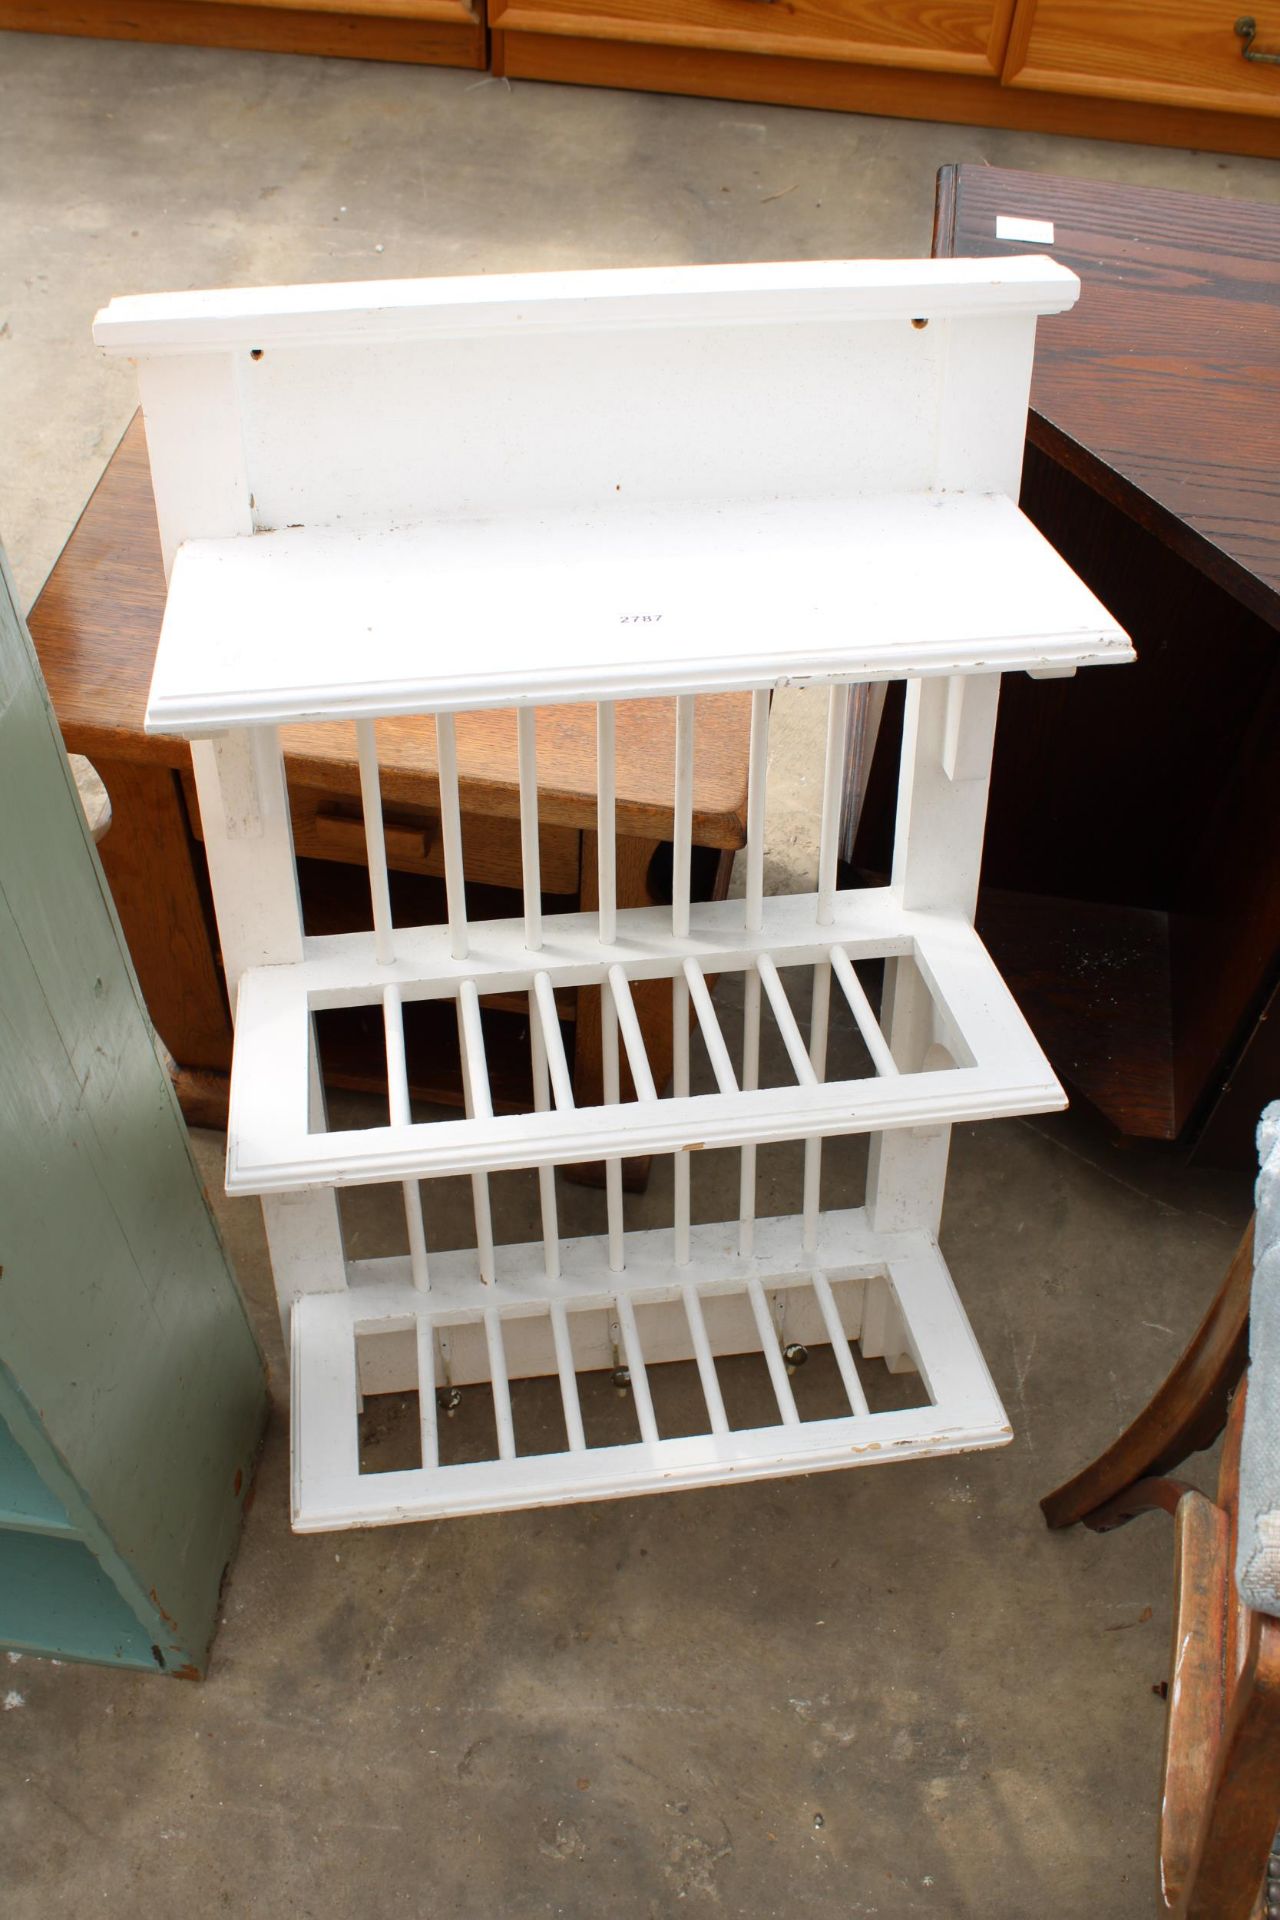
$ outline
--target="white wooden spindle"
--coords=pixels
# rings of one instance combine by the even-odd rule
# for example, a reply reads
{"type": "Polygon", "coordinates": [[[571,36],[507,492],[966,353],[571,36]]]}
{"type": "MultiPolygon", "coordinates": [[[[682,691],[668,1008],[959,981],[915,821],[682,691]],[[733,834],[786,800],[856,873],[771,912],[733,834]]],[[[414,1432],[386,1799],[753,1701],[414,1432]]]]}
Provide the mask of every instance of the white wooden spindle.
{"type": "Polygon", "coordinates": [[[597,835],[599,936],[602,944],[612,945],[616,937],[616,717],[613,702],[597,703],[597,835]]]}
{"type": "MultiPolygon", "coordinates": [[[[841,808],[848,743],[851,688],[848,683],[833,685],[829,694],[819,846],[817,916],[819,925],[830,925],[834,917],[841,808]]],[[[830,996],[831,970],[827,963],[817,963],[813,973],[809,1060],[815,1083],[824,1080],[830,996]]],[[[822,1136],[810,1135],[805,1144],[802,1220],[802,1245],[808,1252],[816,1246],[821,1182],[822,1136]]]]}
{"type": "Polygon", "coordinates": [[[488,1308],[483,1317],[489,1363],[499,1459],[515,1458],[516,1450],[508,1371],[504,1347],[501,1318],[496,1308],[488,1308]]]}
{"type": "Polygon", "coordinates": [[[819,847],[817,915],[819,926],[831,925],[833,919],[839,849],[839,831],[849,728],[850,688],[848,682],[831,686],[829,697],[819,847]]]}
{"type": "Polygon", "coordinates": [[[463,1067],[468,1091],[467,1112],[469,1117],[489,1121],[493,1116],[492,1100],[478,991],[473,980],[464,980],[459,987],[459,1002],[464,1040],[463,1053],[463,1067]]]}
{"type": "Polygon", "coordinates": [[[738,1087],[732,1064],[702,970],[693,959],[685,959],[682,969],[699,1023],[717,1085],[721,1093],[737,1093],[738,1087]]]}
{"type": "Polygon", "coordinates": [[[483,1285],[493,1285],[496,1275],[489,1186],[487,1174],[471,1175],[473,1206],[477,1244],[477,1265],[483,1285]]]}
{"type": "Polygon", "coordinates": [[[688,935],[690,901],[694,760],[695,703],[693,695],[681,695],[676,702],[675,779],[673,831],[672,926],[675,937],[683,938],[688,935]]]}
{"type": "Polygon", "coordinates": [[[898,1075],[899,1069],[888,1046],[865,991],[857,977],[846,950],[834,945],[830,951],[831,964],[877,1072],[881,1076],[892,1077],[898,1075]]]}
{"type": "Polygon", "coordinates": [[[549,1306],[558,1377],[570,1452],[582,1452],[586,1445],[571,1342],[566,1311],[562,1302],[553,1300],[549,1306]]]}
{"type": "MultiPolygon", "coordinates": [[[[753,1091],[758,1087],[760,1042],[761,984],[758,972],[752,966],[743,975],[744,986],[742,1091],[753,1091]]],[[[754,1248],[757,1168],[757,1150],[754,1142],[747,1142],[740,1150],[739,1249],[743,1257],[749,1256],[754,1248]]]]}
{"type": "Polygon", "coordinates": [[[422,1465],[425,1470],[434,1470],[439,1465],[438,1420],[435,1371],[435,1336],[432,1322],[423,1314],[415,1321],[416,1343],[416,1373],[419,1403],[419,1424],[422,1465]]]}
{"type": "MultiPolygon", "coordinates": [[[[825,961],[814,966],[810,1023],[809,1060],[817,1082],[825,1081],[831,981],[831,966],[825,961]]],[[[821,1135],[810,1135],[805,1142],[802,1241],[805,1251],[813,1251],[817,1244],[819,1217],[823,1142],[821,1135]]]]}
{"type": "Polygon", "coordinates": [[[452,713],[436,714],[437,755],[442,837],[445,869],[447,913],[454,959],[466,958],[469,949],[455,724],[452,713]]]}
{"type": "MultiPolygon", "coordinates": [[[[460,987],[457,1003],[457,1014],[464,1107],[468,1120],[476,1118],[475,1096],[483,1079],[485,1103],[492,1112],[484,1063],[483,1037],[479,1032],[479,1008],[474,982],[464,981],[460,987]],[[474,1068],[470,1058],[469,1030],[479,1034],[479,1062],[474,1068]]],[[[495,1262],[488,1174],[476,1171],[471,1177],[478,1268],[482,1284],[493,1285],[495,1278],[495,1262]]]]}
{"type": "Polygon", "coordinates": [[[832,1351],[853,1413],[865,1417],[869,1412],[868,1403],[852,1359],[848,1338],[845,1333],[827,1276],[820,1268],[813,1273],[813,1286],[832,1351]]]}
{"type": "MultiPolygon", "coordinates": [[[[553,1282],[560,1278],[559,1238],[554,1166],[543,1164],[538,1167],[538,1178],[544,1253],[544,1269],[547,1280],[553,1282]]],[[[531,989],[528,999],[532,1089],[535,1113],[549,1111],[551,1104],[550,1078],[546,1045],[536,992],[531,989]]]]}
{"type": "Polygon", "coordinates": [[[564,1047],[563,1036],[550,976],[543,970],[534,975],[533,996],[548,1066],[556,1109],[565,1112],[573,1110],[575,1105],[571,1076],[564,1047]]]}
{"type": "Polygon", "coordinates": [[[744,924],[748,931],[758,931],[762,924],[770,696],[768,689],[757,689],[752,694],[748,777],[746,885],[744,911],[744,924]]]}
{"type": "MultiPolygon", "coordinates": [[[[383,1000],[385,1051],[387,1066],[389,1119],[392,1126],[408,1126],[412,1120],[403,1024],[402,991],[398,985],[390,984],[384,989],[383,1000]]],[[[419,1182],[411,1180],[403,1182],[403,1192],[413,1286],[424,1292],[429,1288],[428,1261],[419,1182]]]]}
{"type": "Polygon", "coordinates": [[[760,1280],[753,1278],[747,1282],[747,1293],[755,1322],[761,1350],[765,1359],[783,1425],[799,1424],[799,1416],[779,1344],[776,1328],[760,1280]]]}
{"type": "Polygon", "coordinates": [[[626,1362],[630,1376],[630,1386],[642,1439],[647,1444],[654,1445],[660,1438],[653,1407],[644,1359],[632,1302],[627,1294],[619,1294],[616,1298],[616,1308],[626,1362]]]}
{"type": "Polygon", "coordinates": [[[658,1097],[629,983],[622,967],[615,965],[608,970],[608,982],[638,1099],[645,1101],[655,1101],[658,1097]]]}
{"type": "Polygon", "coordinates": [[[698,1294],[692,1286],[684,1286],[682,1296],[704,1398],[712,1431],[719,1434],[730,1430],[716,1371],[713,1355],[698,1294]]]}
{"type": "Polygon", "coordinates": [[[392,921],[375,729],[373,720],[357,720],[356,725],[357,748],[363,820],[372,908],[375,954],[380,963],[389,964],[393,959],[392,921]]]}
{"type": "MultiPolygon", "coordinates": [[[[752,695],[748,780],[747,831],[747,861],[744,921],[747,931],[758,932],[763,925],[763,886],[766,820],[770,695],[767,689],[756,689],[752,695]]],[[[758,1087],[761,1001],[760,977],[753,967],[744,973],[743,1044],[742,1089],[750,1092],[758,1087]]],[[[755,1236],[757,1153],[754,1143],[745,1143],[740,1152],[739,1251],[744,1258],[752,1252],[755,1236]]]]}
{"type": "Polygon", "coordinates": [[[542,928],[536,749],[536,709],[529,705],[517,709],[517,732],[523,891],[526,944],[534,952],[542,946],[542,928]]]}
{"type": "MultiPolygon", "coordinates": [[[[618,1021],[613,995],[603,986],[600,991],[602,1041],[602,1082],[603,1098],[606,1105],[616,1107],[620,1100],[620,1067],[618,1021]]],[[[621,1160],[615,1157],[605,1161],[608,1263],[611,1273],[622,1273],[625,1263],[624,1221],[621,1160]]]]}
{"type": "Polygon", "coordinates": [[[811,1087],[819,1084],[805,1043],[774,961],[770,955],[762,953],[757,956],[757,969],[795,1075],[800,1085],[811,1087]]]}
{"type": "MultiPolygon", "coordinates": [[[[672,1090],[674,1099],[687,1097],[690,1089],[690,1003],[688,980],[681,972],[672,982],[673,1053],[672,1090]]],[[[691,1178],[690,1155],[678,1150],[673,1156],[673,1223],[674,1257],[677,1266],[686,1266],[690,1259],[690,1226],[691,1178]]]]}

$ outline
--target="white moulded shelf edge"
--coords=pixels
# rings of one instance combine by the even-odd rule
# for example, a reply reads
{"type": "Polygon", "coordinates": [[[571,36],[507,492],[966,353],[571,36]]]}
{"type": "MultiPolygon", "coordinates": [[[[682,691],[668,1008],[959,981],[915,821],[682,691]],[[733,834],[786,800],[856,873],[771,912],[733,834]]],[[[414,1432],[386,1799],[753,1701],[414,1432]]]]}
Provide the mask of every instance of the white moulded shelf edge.
{"type": "Polygon", "coordinates": [[[94,318],[93,340],[110,353],[138,355],[348,343],[368,345],[401,340],[547,327],[633,330],[646,325],[684,328],[692,325],[820,323],[835,319],[1000,312],[1057,313],[1074,305],[1080,291],[1077,275],[1041,254],[991,260],[794,262],[576,271],[133,295],[116,298],[94,318]]]}
{"type": "Polygon", "coordinates": [[[241,726],[636,697],[805,683],[1015,670],[1068,672],[1081,665],[1129,661],[1133,647],[1109,614],[1012,502],[1000,496],[926,493],[887,497],[632,506],[619,500],[588,510],[440,520],[391,532],[326,526],[186,542],[174,566],[146,719],[148,731],[196,735],[241,726]]]}

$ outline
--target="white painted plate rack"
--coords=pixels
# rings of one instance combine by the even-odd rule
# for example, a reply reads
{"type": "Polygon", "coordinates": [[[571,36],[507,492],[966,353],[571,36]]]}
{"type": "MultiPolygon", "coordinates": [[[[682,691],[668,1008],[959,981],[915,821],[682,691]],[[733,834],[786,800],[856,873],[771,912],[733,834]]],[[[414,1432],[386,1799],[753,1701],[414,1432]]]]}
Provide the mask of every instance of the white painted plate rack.
{"type": "Polygon", "coordinates": [[[1062,1092],[972,927],[999,682],[1005,670],[1051,675],[1133,656],[1123,632],[1016,509],[1036,318],[1075,301],[1075,276],[1044,259],[687,268],[205,293],[117,300],[96,321],[100,344],[137,359],[169,589],[147,726],[189,735],[236,1030],[227,1167],[229,1191],[260,1194],[292,1363],[294,1525],[324,1529],[619,1495],[998,1445],[1010,1430],[936,1243],[951,1122],[1059,1107],[1062,1092]],[[370,881],[370,931],[309,938],[302,927],[280,728],[298,720],[355,726],[370,881]],[[615,703],[660,694],[676,699],[671,908],[617,909],[614,870],[615,703]],[[468,919],[455,715],[511,707],[520,780],[524,914],[506,922],[468,919]],[[442,926],[393,925],[379,790],[377,720],[398,714],[433,717],[448,907],[442,926]],[[544,915],[538,860],[538,733],[565,702],[597,705],[599,912],[544,915]],[[883,890],[837,889],[838,818],[851,687],[896,678],[908,683],[893,877],[883,890]],[[800,682],[830,689],[816,891],[766,898],[763,835],[771,690],[800,682]],[[689,897],[698,694],[738,690],[752,695],[745,898],[701,905],[689,897]],[[327,1124],[315,1017],[350,1005],[380,1009],[386,1038],[387,1124],[336,1130],[327,1124]],[[466,1101],[464,1118],[414,1118],[405,1070],[404,1007],[422,998],[454,1003],[466,1101]],[[498,993],[528,1003],[533,1111],[494,1111],[480,1007],[498,993]],[[390,1472],[360,1471],[361,1392],[419,1389],[421,1465],[390,1472]],[[359,1262],[345,1254],[336,1189],[382,1182],[404,1188],[404,1254],[359,1262]],[[605,1048],[603,1104],[576,1108],[555,994],[598,986],[605,1048]],[[492,1395],[492,1458],[442,1460],[436,1391],[473,1386],[492,1395]],[[673,1220],[663,1229],[627,1229],[620,1163],[650,1153],[673,1155],[673,1220]],[[742,1168],[737,1219],[691,1223],[689,1160],[705,1147],[735,1148],[742,1168]],[[756,1220],[756,1149],[775,1141],[804,1141],[803,1205],[796,1216],[756,1220]],[[560,1236],[555,1167],[604,1159],[606,1233],[560,1236]],[[507,1169],[536,1169],[542,1238],[495,1246],[489,1181],[507,1169]],[[866,1205],[820,1208],[823,1139],[871,1134],[866,1205]],[[632,988],[669,980],[677,1045],[671,1089],[654,1084],[632,988]],[[432,1250],[432,1182],[461,1174],[472,1181],[474,1247],[432,1250]],[[634,1436],[602,1443],[584,1416],[584,1385],[622,1368],[628,1377],[634,1436]],[[725,1364],[763,1354],[772,1406],[743,1426],[726,1407],[725,1364]],[[559,1443],[531,1452],[514,1383],[539,1376],[558,1393],[559,1443]],[[809,1418],[789,1362],[794,1346],[828,1348],[840,1399],[809,1418]],[[875,1359],[920,1373],[919,1406],[871,1411],[865,1369],[875,1359]],[[696,1368],[700,1416],[672,1432],[661,1413],[663,1367],[696,1368]],[[827,1059],[833,995],[848,1009],[867,1056],[859,1068],[827,1059]],[[775,1021],[793,1083],[760,1086],[761,1018],[775,1021]],[[744,1035],[730,1050],[710,985],[740,975],[744,1035]],[[787,990],[788,968],[812,982],[806,1012],[787,990]],[[859,967],[885,968],[878,1012],[859,967]],[[691,1033],[710,1069],[692,1085],[691,1033]]]}

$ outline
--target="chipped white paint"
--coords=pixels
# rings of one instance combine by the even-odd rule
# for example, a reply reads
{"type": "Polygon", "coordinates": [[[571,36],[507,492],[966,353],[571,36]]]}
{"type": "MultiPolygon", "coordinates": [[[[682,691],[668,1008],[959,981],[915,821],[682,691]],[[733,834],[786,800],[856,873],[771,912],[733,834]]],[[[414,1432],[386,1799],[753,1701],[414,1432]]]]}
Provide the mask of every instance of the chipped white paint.
{"type": "Polygon", "coordinates": [[[219,922],[237,1009],[227,1186],[263,1196],[281,1308],[292,1346],[293,1519],[300,1529],[358,1526],[751,1479],[1001,1444],[1010,1430],[936,1244],[951,1121],[1060,1106],[1063,1095],[972,927],[1000,676],[1130,659],[1127,637],[1016,509],[1036,315],[1074,302],[1075,277],[1040,259],[675,269],[150,297],[114,303],[96,324],[102,344],[140,359],[170,587],[147,724],[192,735],[219,922]],[[370,931],[308,939],[301,926],[278,728],[306,719],[356,724],[370,874],[370,931]],[[544,914],[538,866],[538,708],[590,700],[598,705],[599,914],[544,914]],[[661,695],[677,698],[671,905],[620,911],[616,903],[614,702],[661,695]],[[380,812],[376,721],[435,715],[448,924],[396,926],[380,812]],[[524,887],[519,914],[470,920],[454,714],[515,706],[524,887]],[[830,684],[817,890],[781,900],[763,897],[769,695],[777,686],[830,684]],[[908,681],[895,868],[887,889],[841,891],[836,857],[852,684],[908,681]],[[746,904],[692,899],[699,693],[752,693],[746,904]],[[388,1041],[389,1124],[351,1132],[327,1128],[313,1016],[333,1007],[366,1007],[388,1041]],[[403,1008],[429,998],[456,1008],[466,1115],[414,1120],[404,1057],[403,1008]],[[529,1008],[533,1112],[495,1112],[479,1002],[500,994],[529,1008]],[[389,1180],[405,1190],[407,1251],[401,1258],[351,1262],[343,1249],[336,1189],[389,1180]],[[360,1472],[357,1417],[363,1394],[419,1389],[422,1466],[378,1475],[360,1472]],[[600,988],[604,1100],[576,1106],[555,995],[600,988]],[[755,1148],[789,1138],[806,1142],[803,1216],[755,1220],[755,1148]],[[689,1155],[713,1145],[741,1152],[739,1219],[699,1225],[690,1220],[689,1155]],[[605,1160],[607,1232],[600,1239],[559,1236],[554,1167],[605,1160]],[[873,1135],[866,1210],[820,1210],[822,1140],[861,1131],[873,1135]],[[625,1157],[665,1153],[676,1161],[671,1227],[629,1230],[620,1172],[625,1157]],[[494,1457],[447,1465],[437,1390],[492,1395],[494,1457]],[[542,1239],[494,1245],[488,1182],[515,1167],[538,1172],[542,1239]],[[630,1444],[593,1445],[579,1378],[624,1367],[637,1430],[630,1444]],[[677,1023],[673,1091],[655,1085],[633,991],[667,981],[677,1023]],[[717,1362],[759,1354],[773,1411],[747,1431],[731,1428],[717,1362]],[[706,1430],[668,1439],[652,1370],[679,1361],[697,1369],[706,1430]],[[432,1247],[432,1181],[465,1173],[473,1183],[475,1246],[432,1247]],[[788,1350],[830,1344],[846,1411],[811,1420],[788,1350]],[[548,1380],[565,1414],[562,1452],[524,1454],[522,1379],[548,1380]],[[871,1413],[864,1369],[873,1360],[920,1374],[922,1405],[871,1413]],[[830,999],[846,1002],[872,1061],[854,1077],[827,1046],[830,999]],[[707,982],[742,973],[746,1014],[741,1059],[728,1047],[707,982]],[[777,1027],[793,1083],[759,1088],[760,1025],[777,1027]],[[716,1090],[691,1091],[689,1021],[704,1038],[716,1090]],[[794,1014],[783,975],[790,966],[815,982],[808,1028],[794,1014]],[[885,964],[878,1012],[857,968],[885,964]]]}

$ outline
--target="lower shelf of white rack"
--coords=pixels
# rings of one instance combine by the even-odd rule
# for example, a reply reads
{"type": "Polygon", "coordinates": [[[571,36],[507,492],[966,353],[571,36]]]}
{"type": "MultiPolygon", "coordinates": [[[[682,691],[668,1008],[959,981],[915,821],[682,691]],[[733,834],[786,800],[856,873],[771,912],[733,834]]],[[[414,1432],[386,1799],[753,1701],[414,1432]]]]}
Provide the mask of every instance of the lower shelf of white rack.
{"type": "Polygon", "coordinates": [[[498,1279],[488,1287],[476,1280],[473,1252],[433,1257],[431,1292],[414,1290],[405,1258],[354,1263],[346,1290],[301,1296],[292,1307],[293,1524],[298,1531],[318,1531],[602,1499],[994,1447],[1011,1439],[1009,1424],[936,1242],[925,1233],[874,1234],[860,1209],[822,1215],[816,1248],[804,1250],[798,1218],[761,1221],[750,1254],[738,1252],[736,1224],[694,1227],[688,1266],[675,1267],[670,1232],[628,1234],[626,1271],[610,1273],[603,1239],[561,1242],[561,1273],[548,1281],[540,1243],[499,1249],[498,1279]],[[361,1472],[359,1420],[362,1394],[417,1390],[422,1465],[393,1471],[361,1472]],[[452,1388],[492,1395],[493,1457],[449,1462],[436,1395],[452,1388]],[[559,1451],[528,1452],[510,1383],[543,1375],[558,1393],[566,1443],[559,1451]],[[612,1370],[631,1405],[637,1438],[622,1444],[593,1444],[579,1383],[612,1370]],[[716,1362],[752,1352],[764,1356],[770,1397],[757,1425],[734,1424],[727,1411],[716,1362]],[[793,1347],[830,1349],[845,1409],[835,1417],[805,1418],[805,1396],[784,1355],[793,1347]],[[656,1369],[685,1362],[696,1367],[705,1431],[664,1436],[656,1369]],[[884,1360],[892,1371],[917,1370],[922,1404],[872,1412],[867,1397],[868,1363],[884,1360]]]}

